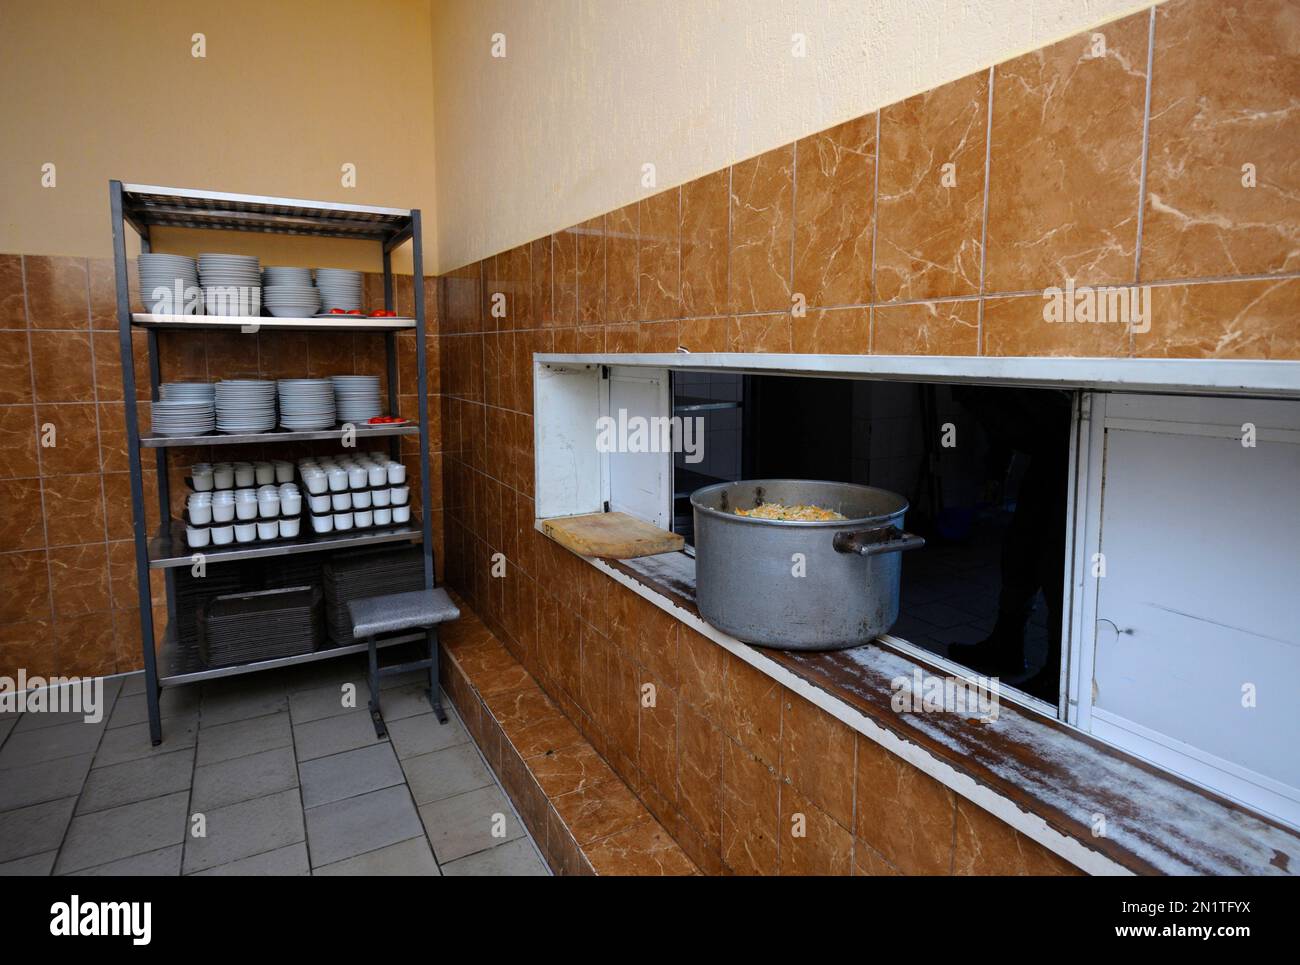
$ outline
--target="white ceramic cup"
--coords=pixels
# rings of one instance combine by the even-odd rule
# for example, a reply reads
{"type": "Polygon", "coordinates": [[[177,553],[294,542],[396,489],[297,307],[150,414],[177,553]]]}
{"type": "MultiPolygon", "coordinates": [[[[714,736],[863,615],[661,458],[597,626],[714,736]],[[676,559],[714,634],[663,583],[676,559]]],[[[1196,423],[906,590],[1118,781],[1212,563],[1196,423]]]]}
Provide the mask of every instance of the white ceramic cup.
{"type": "Polygon", "coordinates": [[[364,467],[354,465],[348,469],[348,476],[349,486],[354,489],[364,488],[367,484],[368,474],[364,467]]]}
{"type": "Polygon", "coordinates": [[[405,523],[409,521],[410,517],[410,507],[406,505],[401,506],[396,506],[392,509],[393,519],[393,523],[405,523]]]}
{"type": "Polygon", "coordinates": [[[240,520],[251,520],[256,517],[258,510],[258,499],[254,490],[240,490],[236,492],[235,503],[236,517],[240,520]]]}
{"type": "Polygon", "coordinates": [[[367,472],[369,485],[373,487],[384,485],[387,481],[387,473],[385,464],[376,464],[372,463],[367,467],[367,472]]]}
{"type": "Polygon", "coordinates": [[[376,507],[387,507],[391,505],[391,491],[386,488],[373,490],[373,505],[376,507]]]}
{"type": "Polygon", "coordinates": [[[376,508],[373,512],[373,521],[375,526],[383,526],[390,525],[392,521],[392,510],[389,508],[376,508]]]}
{"type": "Polygon", "coordinates": [[[243,463],[237,463],[234,467],[234,484],[238,487],[242,488],[254,485],[256,478],[256,472],[254,468],[251,464],[243,463]]]}
{"type": "Polygon", "coordinates": [[[373,513],[369,510],[360,510],[353,513],[354,521],[357,528],[369,528],[373,523],[373,513]]]}
{"type": "Polygon", "coordinates": [[[370,490],[360,490],[352,493],[353,508],[358,509],[367,509],[371,507],[372,498],[372,494],[370,490]]]}
{"type": "Polygon", "coordinates": [[[409,496],[410,492],[408,486],[397,486],[390,489],[393,507],[405,505],[409,502],[409,496]]]}
{"type": "Polygon", "coordinates": [[[277,460],[273,462],[274,467],[275,481],[279,483],[288,483],[293,481],[294,477],[294,465],[290,462],[283,460],[277,460]]]}
{"type": "Polygon", "coordinates": [[[210,540],[210,532],[208,528],[203,526],[188,526],[186,530],[187,544],[192,548],[207,546],[210,540]]]}
{"type": "Polygon", "coordinates": [[[245,543],[254,541],[256,537],[257,527],[255,523],[237,523],[234,528],[235,538],[238,543],[245,543]]]}
{"type": "Polygon", "coordinates": [[[210,531],[212,541],[214,545],[227,545],[232,543],[234,539],[234,527],[229,525],[212,527],[210,531]]]}
{"type": "Polygon", "coordinates": [[[351,512],[334,513],[334,524],[337,531],[352,530],[354,523],[354,514],[351,512]]]}
{"type": "Polygon", "coordinates": [[[296,516],[300,513],[302,498],[300,494],[296,492],[286,494],[282,492],[280,496],[280,509],[281,513],[287,516],[296,516]]]}
{"type": "Polygon", "coordinates": [[[214,473],[211,467],[201,468],[197,465],[192,468],[191,477],[196,492],[209,492],[213,490],[214,486],[214,473]]]}
{"type": "Polygon", "coordinates": [[[223,523],[229,523],[234,519],[236,506],[235,496],[231,490],[215,492],[212,502],[212,514],[214,522],[223,523]]]}
{"type": "Polygon", "coordinates": [[[353,505],[352,500],[352,493],[345,491],[332,494],[331,501],[333,510],[337,512],[345,511],[351,509],[353,505]]]}
{"type": "Polygon", "coordinates": [[[258,462],[254,464],[255,476],[255,480],[258,485],[273,484],[276,480],[275,467],[269,462],[258,462]]]}
{"type": "Polygon", "coordinates": [[[390,485],[396,485],[404,482],[406,478],[406,467],[400,462],[392,461],[387,464],[387,480],[390,485]]]}
{"type": "Polygon", "coordinates": [[[303,474],[303,480],[309,493],[316,495],[326,492],[328,487],[327,476],[323,471],[317,470],[310,470],[303,474]]]}
{"type": "Polygon", "coordinates": [[[301,519],[297,517],[290,518],[286,517],[281,517],[278,522],[279,534],[282,537],[296,537],[299,535],[301,519]]]}
{"type": "Polygon", "coordinates": [[[258,512],[261,517],[273,519],[279,515],[280,509],[280,500],[278,492],[272,491],[273,492],[259,494],[257,502],[258,512]]]}
{"type": "Polygon", "coordinates": [[[233,467],[227,464],[220,464],[213,467],[213,478],[214,488],[218,490],[230,490],[234,485],[235,474],[233,467]]]}
{"type": "Polygon", "coordinates": [[[256,525],[258,538],[264,540],[275,539],[279,533],[278,520],[274,519],[268,520],[259,520],[256,525]]]}
{"type": "Polygon", "coordinates": [[[326,493],[321,495],[313,495],[309,497],[309,507],[312,512],[317,514],[327,512],[331,510],[331,496],[326,493]]]}
{"type": "Polygon", "coordinates": [[[333,531],[334,525],[334,517],[331,515],[311,516],[313,532],[320,534],[333,531]]]}
{"type": "Polygon", "coordinates": [[[348,489],[348,474],[347,470],[340,467],[336,467],[328,471],[328,480],[330,492],[340,492],[348,489]]]}
{"type": "Polygon", "coordinates": [[[204,502],[196,502],[191,500],[187,506],[190,523],[196,526],[202,526],[211,522],[213,518],[213,505],[210,501],[204,502]]]}

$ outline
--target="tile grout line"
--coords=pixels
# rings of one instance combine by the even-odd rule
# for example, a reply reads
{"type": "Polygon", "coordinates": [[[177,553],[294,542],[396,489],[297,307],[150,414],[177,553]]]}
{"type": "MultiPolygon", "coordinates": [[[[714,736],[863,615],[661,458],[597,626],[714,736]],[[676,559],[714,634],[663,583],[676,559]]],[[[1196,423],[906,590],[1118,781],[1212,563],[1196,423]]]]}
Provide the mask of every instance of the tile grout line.
{"type": "MultiPolygon", "coordinates": [[[[1142,255],[1150,148],[1150,132],[1156,23],[1156,8],[1152,5],[1149,17],[1143,124],[1134,261],[1134,286],[1139,285],[1141,280],[1141,259],[1142,255]]],[[[1129,356],[1134,357],[1136,345],[1135,334],[1130,327],[1128,334],[1129,356]]]]}
{"type": "Polygon", "coordinates": [[[991,187],[991,162],[995,76],[995,68],[991,66],[988,71],[988,89],[986,111],[986,147],[984,165],[984,178],[979,289],[979,298],[977,306],[977,356],[984,356],[984,328],[986,272],[988,245],[988,233],[991,187]]]}
{"type": "MultiPolygon", "coordinates": [[[[64,829],[58,846],[55,850],[55,857],[50,869],[50,876],[54,876],[67,841],[68,834],[78,815],[77,810],[94,767],[94,763],[104,739],[109,730],[108,724],[112,711],[121,695],[121,684],[114,694],[112,703],[113,707],[106,710],[103,722],[103,727],[91,755],[90,765],[78,791],[68,822],[64,829]]],[[[71,757],[80,755],[67,755],[71,757]]]]}
{"type": "MultiPolygon", "coordinates": [[[[925,299],[904,299],[893,301],[819,305],[819,310],[885,309],[918,305],[940,304],[1042,296],[1042,289],[1001,291],[982,294],[954,295],[925,299]]],[[[1219,275],[1164,279],[1145,282],[1143,287],[1164,288],[1170,287],[1259,282],[1282,282],[1300,279],[1300,271],[1279,272],[1233,275],[1219,275]]],[[[681,316],[663,321],[691,322],[716,318],[751,317],[784,314],[778,311],[758,311],[754,312],[727,312],[701,315],[681,316]]],[[[1128,282],[1115,282],[1087,286],[1099,291],[1128,288],[1128,282]]],[[[480,405],[490,405],[494,408],[504,408],[464,396],[442,393],[448,397],[480,405]]],[[[548,353],[553,354],[649,354],[645,353],[548,353]]],[[[524,332],[544,332],[552,329],[531,329],[524,332]]],[[[466,336],[479,336],[491,333],[466,333],[466,336]]],[[[531,415],[521,410],[506,409],[519,414],[531,415]]],[[[696,354],[736,354],[732,353],[691,353],[696,354]]],[[[814,353],[783,353],[788,354],[818,354],[814,353]]],[[[588,328],[603,326],[582,326],[588,328]]]]}
{"type": "Polygon", "coordinates": [[[872,197],[872,230],[870,275],[868,291],[868,333],[867,354],[874,354],[875,328],[874,306],[877,296],[876,278],[877,266],[877,246],[880,216],[879,195],[879,181],[881,154],[882,110],[877,108],[875,120],[875,134],[872,197]]]}
{"type": "Polygon", "coordinates": [[[36,434],[36,458],[37,482],[42,522],[42,553],[46,556],[45,564],[47,587],[47,602],[49,613],[51,637],[56,639],[52,564],[50,557],[49,516],[46,500],[45,474],[41,452],[39,404],[35,374],[35,356],[33,351],[31,307],[27,281],[27,255],[20,255],[20,272],[23,290],[29,376],[32,398],[32,427],[36,434]]]}

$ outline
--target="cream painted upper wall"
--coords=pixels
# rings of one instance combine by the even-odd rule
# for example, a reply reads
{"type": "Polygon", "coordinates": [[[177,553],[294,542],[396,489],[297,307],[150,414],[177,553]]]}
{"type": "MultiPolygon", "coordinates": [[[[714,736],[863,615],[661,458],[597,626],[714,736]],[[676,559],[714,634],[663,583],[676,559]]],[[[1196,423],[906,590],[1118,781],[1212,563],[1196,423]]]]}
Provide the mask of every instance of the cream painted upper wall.
{"type": "Polygon", "coordinates": [[[565,227],[978,70],[1152,4],[1146,0],[686,0],[433,0],[433,43],[440,269],[445,271],[565,227]],[[656,164],[657,188],[646,190],[639,185],[643,163],[656,164]],[[506,57],[492,57],[492,35],[505,34],[506,57]],[[792,34],[806,36],[806,57],[792,56],[792,34]]]}
{"type": "MultiPolygon", "coordinates": [[[[97,256],[111,254],[107,184],[110,178],[160,185],[423,209],[427,272],[436,263],[429,0],[222,0],[218,3],[193,0],[0,0],[0,252],[97,256]],[[340,167],[347,162],[357,165],[357,187],[343,188],[340,167]],[[41,188],[41,166],[56,164],[57,187],[41,188]],[[206,58],[191,57],[191,36],[206,34],[206,58]]],[[[262,254],[265,261],[378,268],[378,245],[274,236],[172,231],[159,238],[159,249],[248,251],[262,254]]],[[[408,245],[394,260],[398,270],[410,270],[408,245]]]]}

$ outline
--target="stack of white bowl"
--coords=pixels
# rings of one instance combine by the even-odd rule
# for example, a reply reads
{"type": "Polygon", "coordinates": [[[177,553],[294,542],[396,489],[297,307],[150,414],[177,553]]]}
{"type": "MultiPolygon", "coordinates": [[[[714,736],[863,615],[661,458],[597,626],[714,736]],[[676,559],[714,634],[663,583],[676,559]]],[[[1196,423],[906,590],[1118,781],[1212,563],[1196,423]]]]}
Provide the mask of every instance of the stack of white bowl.
{"type": "Polygon", "coordinates": [[[224,380],[216,384],[215,392],[216,428],[224,433],[247,433],[268,431],[274,429],[277,420],[276,405],[276,382],[264,380],[224,380]]]}
{"type": "Polygon", "coordinates": [[[339,375],[330,377],[333,385],[337,418],[340,423],[361,423],[382,414],[380,395],[379,377],[362,375],[339,375]]]}
{"type": "Polygon", "coordinates": [[[333,386],[329,379],[280,379],[277,384],[281,427],[291,430],[317,430],[331,428],[336,424],[336,410],[333,386]]]}
{"type": "Polygon", "coordinates": [[[261,275],[258,257],[227,254],[200,254],[198,260],[199,277],[203,288],[205,313],[209,315],[230,316],[259,316],[261,311],[261,275]]]}
{"type": "Polygon", "coordinates": [[[200,305],[199,278],[195,260],[186,256],[143,252],[139,257],[138,267],[141,301],[147,312],[158,314],[196,314],[200,305]]]}
{"type": "Polygon", "coordinates": [[[322,300],[321,310],[326,312],[336,308],[346,311],[362,310],[362,273],[358,271],[326,268],[316,268],[316,286],[320,292],[322,300]]]}
{"type": "Polygon", "coordinates": [[[270,266],[262,271],[262,302],[273,317],[310,317],[321,310],[321,292],[313,285],[310,268],[270,266]]]}

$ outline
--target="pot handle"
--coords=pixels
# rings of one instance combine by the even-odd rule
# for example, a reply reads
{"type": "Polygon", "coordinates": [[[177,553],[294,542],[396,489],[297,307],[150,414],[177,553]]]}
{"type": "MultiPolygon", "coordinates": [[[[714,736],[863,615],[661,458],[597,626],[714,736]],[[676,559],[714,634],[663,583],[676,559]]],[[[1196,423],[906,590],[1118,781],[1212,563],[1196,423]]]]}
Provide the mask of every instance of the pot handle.
{"type": "Polygon", "coordinates": [[[855,553],[865,557],[920,548],[925,545],[925,538],[904,532],[893,525],[876,529],[851,532],[840,531],[836,533],[833,539],[833,547],[838,553],[855,553]]]}

